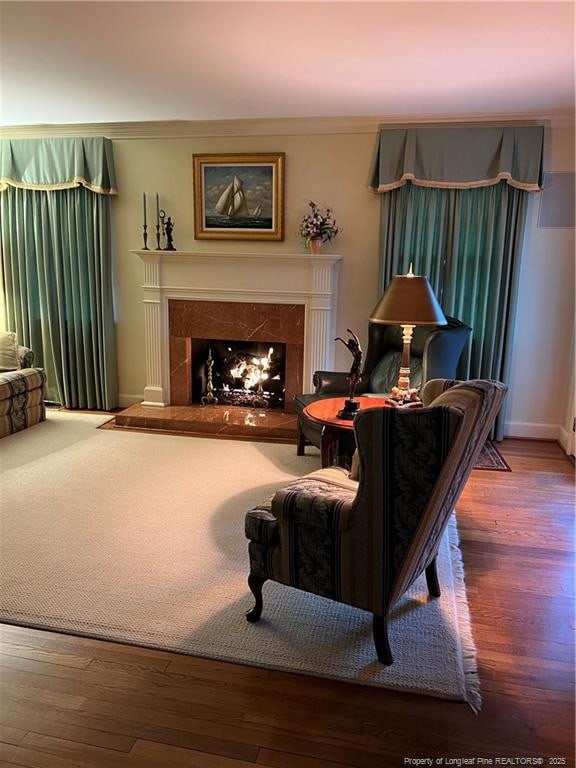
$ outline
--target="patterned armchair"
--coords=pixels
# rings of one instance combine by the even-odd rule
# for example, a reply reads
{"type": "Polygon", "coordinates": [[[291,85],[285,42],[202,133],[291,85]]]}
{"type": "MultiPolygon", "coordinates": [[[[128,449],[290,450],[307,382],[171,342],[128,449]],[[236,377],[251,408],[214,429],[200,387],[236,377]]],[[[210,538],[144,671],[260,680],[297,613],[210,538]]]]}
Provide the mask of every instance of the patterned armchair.
{"type": "Polygon", "coordinates": [[[396,602],[424,570],[431,596],[441,596],[435,562],[442,535],[502,403],[507,388],[499,382],[479,380],[464,382],[437,379],[427,383],[422,391],[423,409],[380,408],[361,411],[354,422],[358,453],[358,480],[337,466],[320,470],[297,480],[275,494],[272,500],[247,513],[245,527],[249,545],[250,574],[247,582],[255,598],[255,606],[247,615],[248,622],[258,622],[263,609],[262,586],[269,579],[369,611],[373,614],[373,634],[379,661],[390,665],[393,660],[388,641],[387,616],[396,602]]]}
{"type": "Polygon", "coordinates": [[[44,402],[46,378],[45,371],[41,368],[33,367],[34,355],[32,349],[16,344],[17,362],[17,367],[12,370],[0,370],[0,438],[14,433],[36,424],[46,419],[46,412],[44,402]]]}

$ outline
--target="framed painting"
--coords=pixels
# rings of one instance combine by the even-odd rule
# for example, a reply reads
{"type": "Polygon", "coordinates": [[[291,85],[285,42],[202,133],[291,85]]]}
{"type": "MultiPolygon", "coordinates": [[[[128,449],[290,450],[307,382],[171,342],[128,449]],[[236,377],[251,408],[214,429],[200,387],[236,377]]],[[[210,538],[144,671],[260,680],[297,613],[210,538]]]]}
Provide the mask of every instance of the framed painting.
{"type": "Polygon", "coordinates": [[[194,166],[195,239],[240,240],[284,240],[284,153],[267,153],[263,154],[206,154],[193,156],[194,166]]]}

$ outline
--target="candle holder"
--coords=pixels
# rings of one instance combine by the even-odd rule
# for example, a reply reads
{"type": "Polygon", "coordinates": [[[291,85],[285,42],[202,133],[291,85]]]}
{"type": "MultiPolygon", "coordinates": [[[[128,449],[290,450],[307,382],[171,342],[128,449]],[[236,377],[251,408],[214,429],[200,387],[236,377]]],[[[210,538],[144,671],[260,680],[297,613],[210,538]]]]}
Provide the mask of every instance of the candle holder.
{"type": "Polygon", "coordinates": [[[144,243],[143,250],[149,250],[147,246],[147,240],[148,236],[147,231],[147,200],[146,193],[143,193],[143,239],[144,243]]]}

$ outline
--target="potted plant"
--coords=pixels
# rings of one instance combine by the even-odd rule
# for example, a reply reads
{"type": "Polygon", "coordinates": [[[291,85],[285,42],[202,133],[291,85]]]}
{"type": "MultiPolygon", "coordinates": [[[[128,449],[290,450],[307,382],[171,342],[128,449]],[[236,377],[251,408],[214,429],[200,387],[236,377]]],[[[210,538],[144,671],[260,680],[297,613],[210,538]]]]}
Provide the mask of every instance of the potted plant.
{"type": "Polygon", "coordinates": [[[318,253],[322,244],[331,241],[340,231],[333,216],[333,211],[329,207],[323,210],[314,202],[310,200],[309,205],[311,212],[305,215],[300,225],[300,234],[305,240],[306,247],[309,247],[312,253],[318,253]]]}

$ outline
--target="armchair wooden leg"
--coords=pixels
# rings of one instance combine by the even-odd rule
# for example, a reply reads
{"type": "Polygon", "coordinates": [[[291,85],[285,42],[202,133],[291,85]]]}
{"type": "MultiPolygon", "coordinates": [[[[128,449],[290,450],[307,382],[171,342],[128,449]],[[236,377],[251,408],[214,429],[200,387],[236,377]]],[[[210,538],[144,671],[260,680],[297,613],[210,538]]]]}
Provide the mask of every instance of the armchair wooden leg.
{"type": "Polygon", "coordinates": [[[299,421],[298,420],[297,443],[297,456],[301,456],[305,455],[305,447],[307,443],[306,439],[302,431],[299,421]]]}
{"type": "Polygon", "coordinates": [[[373,617],[373,636],[378,658],[379,661],[386,665],[391,665],[393,662],[393,658],[390,647],[388,638],[387,617],[374,614],[373,617]]]}
{"type": "Polygon", "coordinates": [[[430,596],[435,598],[440,597],[441,593],[436,567],[436,558],[435,558],[425,570],[427,584],[430,596]]]}
{"type": "Polygon", "coordinates": [[[248,578],[248,585],[255,598],[255,607],[246,613],[246,619],[251,623],[255,623],[260,619],[263,607],[262,591],[262,587],[266,580],[251,573],[248,578]]]}

